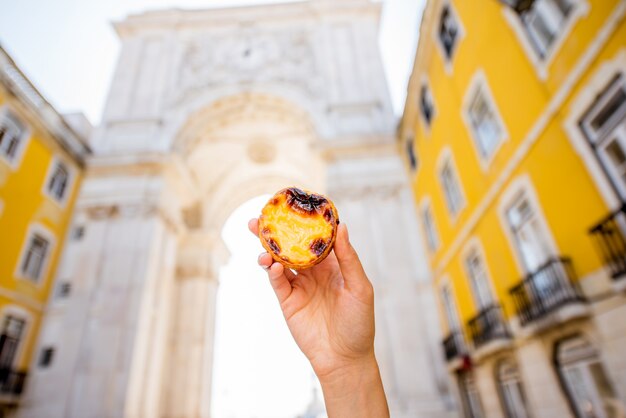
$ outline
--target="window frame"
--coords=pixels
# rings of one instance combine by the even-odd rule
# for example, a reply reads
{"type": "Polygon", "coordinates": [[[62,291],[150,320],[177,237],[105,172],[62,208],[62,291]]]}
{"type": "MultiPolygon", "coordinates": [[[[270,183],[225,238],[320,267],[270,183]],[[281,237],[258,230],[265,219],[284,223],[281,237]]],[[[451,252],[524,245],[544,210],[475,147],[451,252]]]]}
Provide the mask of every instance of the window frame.
{"type": "Polygon", "coordinates": [[[435,174],[439,182],[446,206],[451,224],[455,224],[460,215],[467,206],[467,200],[461,178],[450,148],[446,146],[439,155],[436,166],[437,171],[435,174]],[[458,202],[454,204],[459,206],[452,207],[450,198],[446,184],[442,175],[443,171],[448,167],[451,174],[450,180],[451,179],[458,193],[458,202]]]}
{"type": "Polygon", "coordinates": [[[505,388],[504,384],[508,381],[515,381],[519,389],[520,396],[524,409],[524,414],[526,418],[530,418],[531,417],[528,399],[518,363],[513,359],[509,357],[505,357],[497,361],[494,369],[495,375],[495,380],[502,408],[504,413],[507,418],[517,418],[517,414],[518,410],[509,405],[507,396],[505,392],[505,388]],[[502,371],[503,367],[511,367],[515,369],[516,378],[504,379],[502,378],[503,374],[502,371]],[[515,416],[511,416],[511,409],[515,411],[515,416]]]}
{"type": "Polygon", "coordinates": [[[0,106],[0,124],[5,118],[9,118],[13,119],[23,127],[15,154],[11,159],[6,156],[4,152],[0,152],[0,161],[6,164],[11,170],[15,171],[20,167],[29,142],[31,135],[31,131],[29,126],[20,115],[7,105],[0,106]]]}
{"type": "Polygon", "coordinates": [[[462,265],[462,269],[466,276],[470,285],[470,289],[477,312],[494,305],[497,300],[497,294],[495,290],[494,285],[484,249],[481,242],[477,236],[473,236],[466,243],[461,253],[461,257],[460,261],[462,265]],[[478,299],[483,297],[478,295],[478,289],[475,289],[474,283],[474,279],[471,274],[468,264],[468,257],[475,255],[481,262],[483,269],[485,282],[483,285],[488,294],[488,302],[483,306],[478,299]]]}
{"type": "Polygon", "coordinates": [[[585,142],[601,172],[600,174],[608,186],[613,197],[619,202],[626,200],[626,186],[616,170],[618,168],[607,159],[606,149],[609,144],[609,137],[613,136],[617,143],[624,151],[624,135],[626,120],[626,99],[610,118],[606,121],[606,125],[597,130],[592,127],[593,121],[606,110],[614,97],[619,91],[626,96],[626,69],[615,73],[609,82],[601,89],[592,102],[588,104],[578,123],[579,134],[584,138],[585,142]]]}
{"type": "Polygon", "coordinates": [[[466,32],[456,8],[451,0],[445,0],[440,3],[436,13],[437,18],[435,26],[433,25],[432,35],[434,42],[443,62],[444,70],[448,76],[453,73],[454,59],[460,47],[461,42],[465,36],[466,32]],[[448,57],[447,52],[441,41],[440,34],[441,20],[445,8],[447,8],[457,26],[457,31],[455,43],[450,57],[448,57]]]}
{"type": "Polygon", "coordinates": [[[14,275],[18,279],[23,280],[40,289],[44,284],[48,275],[52,259],[56,249],[56,240],[54,234],[44,226],[38,223],[31,223],[26,232],[24,240],[22,244],[20,254],[17,260],[14,275]],[[22,271],[22,267],[28,252],[30,242],[33,235],[38,235],[44,238],[48,243],[48,247],[37,278],[35,279],[25,275],[22,271]]]}
{"type": "Polygon", "coordinates": [[[433,124],[434,120],[437,115],[437,109],[435,101],[430,84],[425,78],[420,84],[417,100],[419,117],[424,127],[424,130],[429,134],[433,124]],[[426,92],[426,97],[430,102],[431,108],[430,119],[427,119],[423,111],[422,100],[423,92],[426,92]]]}
{"type": "MultiPolygon", "coordinates": [[[[591,124],[594,119],[598,117],[600,113],[605,110],[611,99],[613,94],[620,90],[626,93],[626,71],[615,74],[613,78],[600,93],[595,101],[591,103],[584,115],[581,118],[579,125],[583,134],[591,144],[598,146],[617,125],[616,120],[620,121],[626,118],[626,105],[620,108],[621,116],[618,112],[618,117],[614,120],[610,118],[610,126],[599,131],[592,128],[591,124]]],[[[615,116],[610,117],[615,119],[615,116]]]]}
{"type": "Polygon", "coordinates": [[[622,52],[611,59],[604,60],[599,68],[590,75],[589,79],[572,100],[569,108],[570,110],[563,123],[563,128],[572,147],[581,158],[587,171],[605,204],[610,208],[617,208],[622,203],[616,194],[614,188],[589,143],[588,139],[580,127],[580,122],[594,104],[599,96],[605,91],[609,84],[606,80],[612,80],[620,75],[626,78],[626,53],[622,52]]]}
{"type": "Polygon", "coordinates": [[[545,81],[548,76],[548,70],[564,43],[569,37],[569,35],[578,21],[589,13],[590,8],[588,0],[572,0],[572,8],[565,22],[558,31],[547,52],[543,57],[538,53],[530,37],[525,24],[522,20],[521,16],[509,6],[503,5],[502,10],[504,18],[516,36],[525,54],[535,69],[536,74],[541,80],[545,81]]]}
{"type": "Polygon", "coordinates": [[[37,361],[37,369],[48,369],[52,367],[55,356],[57,349],[53,345],[48,345],[42,347],[39,352],[39,355],[37,361]]]}
{"type": "Polygon", "coordinates": [[[519,199],[520,195],[524,195],[533,209],[546,243],[552,254],[559,254],[559,251],[550,228],[546,220],[544,212],[528,174],[523,174],[513,179],[505,190],[501,193],[498,205],[498,216],[500,219],[501,227],[506,237],[515,262],[520,275],[524,275],[528,273],[525,260],[519,249],[517,239],[510,227],[508,213],[513,204],[519,199]]]}
{"type": "Polygon", "coordinates": [[[416,151],[415,146],[416,146],[415,139],[415,135],[410,135],[405,138],[404,143],[406,156],[409,169],[410,173],[415,174],[418,170],[419,166],[419,162],[416,151]]]}
{"type": "Polygon", "coordinates": [[[19,364],[22,362],[22,356],[24,347],[28,346],[31,338],[31,327],[33,320],[32,314],[21,306],[10,304],[2,307],[0,313],[0,327],[3,325],[7,316],[12,316],[18,318],[24,322],[24,325],[22,331],[13,359],[11,369],[17,369],[19,364]]]}
{"type": "Polygon", "coordinates": [[[440,298],[442,307],[444,312],[444,317],[448,332],[448,333],[459,332],[464,338],[463,329],[463,322],[460,313],[453,285],[448,275],[444,276],[439,283],[439,292],[438,297],[440,298]],[[450,297],[452,305],[448,306],[444,294],[446,290],[450,297]],[[453,319],[448,315],[454,314],[453,319]]]}
{"type": "Polygon", "coordinates": [[[63,158],[57,155],[55,155],[51,160],[48,166],[47,173],[44,179],[42,187],[42,194],[63,209],[65,208],[70,198],[74,191],[74,180],[76,176],[76,171],[73,165],[63,158]],[[56,173],[56,169],[60,164],[67,170],[67,180],[63,195],[60,199],[49,191],[49,186],[53,177],[56,173]]]}
{"type": "MultiPolygon", "coordinates": [[[[568,384],[565,372],[572,369],[586,367],[589,373],[589,365],[598,365],[613,395],[616,396],[616,386],[610,373],[607,373],[606,363],[603,358],[601,351],[597,347],[599,345],[582,333],[576,333],[560,339],[555,342],[553,347],[553,363],[558,376],[560,385],[572,412],[573,416],[582,418],[577,407],[577,403],[568,384]],[[581,345],[590,352],[584,354],[578,353],[576,360],[562,361],[560,357],[563,346],[572,345],[576,344],[581,345]]],[[[603,409],[603,416],[607,409],[603,409]]],[[[595,391],[599,391],[596,386],[595,391]]],[[[591,376],[592,381],[594,376],[591,376]]]]}
{"type": "Polygon", "coordinates": [[[463,409],[467,416],[471,418],[485,418],[486,416],[482,398],[480,391],[476,383],[476,378],[474,372],[470,370],[457,374],[458,383],[460,391],[463,409]],[[475,394],[475,399],[471,396],[475,394]],[[476,403],[471,402],[476,400],[476,403]]]}
{"type": "Polygon", "coordinates": [[[68,299],[71,295],[73,288],[73,284],[71,280],[63,280],[58,282],[54,290],[54,300],[62,301],[68,299]]]}
{"type": "Polygon", "coordinates": [[[498,106],[493,94],[490,88],[484,71],[480,69],[474,75],[471,80],[464,97],[461,112],[461,117],[470,135],[472,141],[472,145],[482,170],[487,171],[503,146],[509,139],[509,134],[498,106]],[[482,148],[482,142],[475,128],[472,116],[471,117],[470,108],[478,94],[482,95],[490,109],[492,113],[500,131],[497,144],[490,151],[487,155],[483,155],[482,148]]]}
{"type": "Polygon", "coordinates": [[[427,247],[431,253],[435,253],[441,246],[441,239],[434,215],[430,198],[426,197],[422,201],[420,205],[420,214],[422,227],[424,230],[424,235],[426,238],[427,247]],[[427,217],[431,222],[427,223],[426,221],[427,217]],[[429,216],[425,216],[428,212],[429,216]],[[432,235],[428,233],[432,231],[432,235]]]}

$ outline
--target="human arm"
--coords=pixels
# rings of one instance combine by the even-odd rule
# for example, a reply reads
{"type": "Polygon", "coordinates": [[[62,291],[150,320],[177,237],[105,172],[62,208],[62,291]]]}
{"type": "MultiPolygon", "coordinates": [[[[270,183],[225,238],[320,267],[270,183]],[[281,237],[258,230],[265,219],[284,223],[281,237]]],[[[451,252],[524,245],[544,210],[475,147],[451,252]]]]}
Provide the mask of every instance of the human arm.
{"type": "MultiPolygon", "coordinates": [[[[373,288],[364,271],[356,252],[350,243],[346,224],[339,224],[334,251],[318,265],[295,273],[275,262],[269,254],[263,252],[259,257],[259,264],[265,268],[277,297],[288,326],[297,344],[309,360],[321,383],[328,414],[330,418],[355,417],[369,417],[382,418],[390,416],[374,351],[374,301],[373,288]]],[[[258,220],[254,219],[249,222],[250,231],[258,235],[258,220]]]]}

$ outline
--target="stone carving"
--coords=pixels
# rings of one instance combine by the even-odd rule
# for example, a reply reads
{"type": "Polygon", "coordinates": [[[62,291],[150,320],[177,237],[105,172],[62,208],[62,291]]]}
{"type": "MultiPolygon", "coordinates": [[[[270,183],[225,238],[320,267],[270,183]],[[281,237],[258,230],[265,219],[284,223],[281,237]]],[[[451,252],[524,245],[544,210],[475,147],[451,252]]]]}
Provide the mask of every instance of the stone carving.
{"type": "Polygon", "coordinates": [[[313,48],[309,33],[294,29],[271,32],[260,32],[256,30],[245,30],[220,36],[210,35],[199,36],[186,45],[179,74],[179,87],[184,91],[196,88],[234,84],[265,82],[282,82],[307,87],[311,92],[320,82],[318,72],[316,68],[313,48]]]}

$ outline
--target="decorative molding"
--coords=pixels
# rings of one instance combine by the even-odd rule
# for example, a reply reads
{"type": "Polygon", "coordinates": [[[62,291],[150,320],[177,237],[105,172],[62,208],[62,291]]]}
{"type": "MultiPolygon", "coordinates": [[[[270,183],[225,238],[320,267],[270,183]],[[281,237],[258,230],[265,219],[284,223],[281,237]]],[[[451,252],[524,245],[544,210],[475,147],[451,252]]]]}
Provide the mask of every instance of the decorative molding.
{"type": "Polygon", "coordinates": [[[264,83],[276,81],[305,87],[309,93],[321,93],[325,83],[319,74],[323,73],[317,68],[311,34],[307,31],[300,29],[281,30],[270,33],[249,26],[236,32],[229,32],[223,35],[199,36],[189,41],[185,47],[178,76],[177,87],[182,94],[206,87],[247,83],[264,83]]]}
{"type": "Polygon", "coordinates": [[[14,272],[14,277],[19,279],[33,286],[40,291],[49,277],[49,270],[53,260],[56,256],[56,249],[57,239],[54,233],[44,225],[38,222],[33,222],[28,225],[27,231],[24,237],[20,252],[14,272]],[[45,259],[40,267],[39,277],[35,278],[26,277],[22,274],[21,267],[24,262],[29,245],[30,239],[34,234],[38,234],[48,241],[48,247],[45,255],[45,259]]]}

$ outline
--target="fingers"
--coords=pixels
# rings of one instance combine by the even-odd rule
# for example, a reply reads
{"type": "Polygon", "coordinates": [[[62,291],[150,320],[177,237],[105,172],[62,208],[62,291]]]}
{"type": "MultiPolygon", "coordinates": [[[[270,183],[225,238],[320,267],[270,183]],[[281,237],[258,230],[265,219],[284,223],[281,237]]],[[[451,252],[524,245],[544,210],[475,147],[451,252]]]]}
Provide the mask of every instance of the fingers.
{"type": "Polygon", "coordinates": [[[248,227],[251,232],[255,235],[258,236],[258,219],[256,218],[252,218],[248,223],[248,227]]]}
{"type": "Polygon", "coordinates": [[[338,226],[337,237],[334,246],[334,250],[344,281],[346,287],[358,291],[371,288],[371,285],[367,277],[357,254],[350,242],[348,232],[346,225],[342,223],[338,226]]]}
{"type": "Polygon", "coordinates": [[[262,253],[259,257],[258,261],[259,265],[267,271],[270,283],[277,297],[280,304],[282,304],[291,294],[293,290],[292,286],[290,282],[294,277],[292,272],[285,268],[280,263],[274,262],[270,254],[266,253],[262,253]]]}

